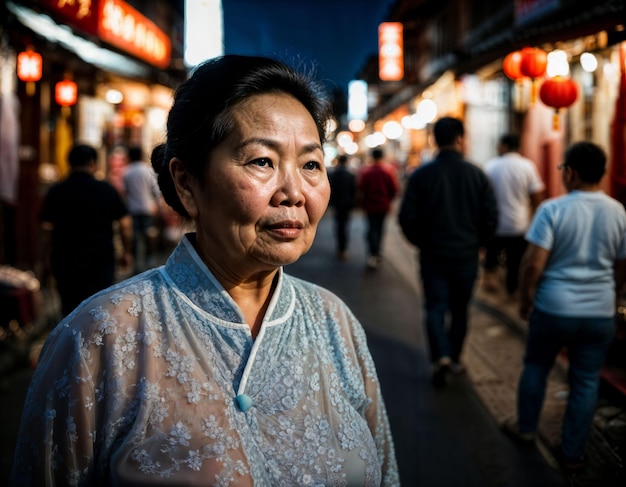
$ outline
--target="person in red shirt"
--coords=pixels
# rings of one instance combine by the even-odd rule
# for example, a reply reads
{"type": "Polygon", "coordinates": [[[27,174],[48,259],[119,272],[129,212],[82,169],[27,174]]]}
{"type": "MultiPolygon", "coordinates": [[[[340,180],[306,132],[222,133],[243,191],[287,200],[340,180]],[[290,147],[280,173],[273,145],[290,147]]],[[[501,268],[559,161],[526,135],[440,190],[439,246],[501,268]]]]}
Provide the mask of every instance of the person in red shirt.
{"type": "Polygon", "coordinates": [[[381,264],[381,245],[384,233],[384,225],[386,217],[390,210],[393,199],[397,195],[399,188],[398,180],[392,169],[387,167],[384,162],[384,154],[381,148],[374,148],[371,153],[372,163],[363,169],[359,177],[358,187],[361,205],[367,216],[368,223],[366,237],[369,254],[367,264],[369,268],[375,269],[381,264]]]}

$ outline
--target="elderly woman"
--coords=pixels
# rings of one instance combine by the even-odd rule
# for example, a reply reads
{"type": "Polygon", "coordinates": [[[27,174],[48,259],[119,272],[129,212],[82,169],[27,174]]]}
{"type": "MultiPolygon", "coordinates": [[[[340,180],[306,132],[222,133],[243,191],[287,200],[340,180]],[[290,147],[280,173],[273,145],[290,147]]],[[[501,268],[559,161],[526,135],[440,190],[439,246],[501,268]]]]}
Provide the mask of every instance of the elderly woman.
{"type": "Polygon", "coordinates": [[[359,486],[399,484],[392,439],[377,377],[361,326],[343,302],[329,291],[287,275],[281,270],[309,250],[330,197],[322,146],[328,109],[312,82],[279,62],[259,57],[225,56],[200,65],[176,93],[167,126],[167,143],[152,155],[165,201],[194,225],[163,266],[120,283],[86,300],[52,332],[45,346],[28,393],[12,477],[13,485],[350,485],[359,486]]]}

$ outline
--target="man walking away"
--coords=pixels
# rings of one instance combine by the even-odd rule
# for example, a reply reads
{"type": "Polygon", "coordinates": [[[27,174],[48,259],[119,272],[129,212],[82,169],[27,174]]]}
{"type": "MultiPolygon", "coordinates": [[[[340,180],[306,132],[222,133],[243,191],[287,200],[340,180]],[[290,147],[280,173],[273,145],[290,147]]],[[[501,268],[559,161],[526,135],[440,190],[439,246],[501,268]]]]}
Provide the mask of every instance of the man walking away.
{"type": "Polygon", "coordinates": [[[356,177],[347,166],[348,159],[347,156],[342,154],[337,157],[337,165],[333,171],[329,174],[329,178],[331,189],[330,205],[334,209],[335,234],[337,246],[337,254],[338,258],[345,261],[348,257],[347,250],[349,242],[349,232],[350,214],[356,203],[356,177]]]}
{"type": "Polygon", "coordinates": [[[402,202],[399,214],[399,223],[407,239],[419,248],[419,261],[425,301],[426,317],[426,328],[429,344],[430,357],[433,364],[433,385],[439,387],[445,385],[449,372],[461,373],[465,370],[460,358],[468,326],[468,308],[478,271],[479,248],[486,244],[493,235],[497,224],[497,206],[491,185],[485,173],[477,166],[465,160],[463,154],[465,142],[463,123],[455,118],[443,117],[434,124],[434,137],[439,150],[434,160],[420,167],[411,174],[402,202]],[[445,321],[450,314],[449,327],[445,321]]]}
{"type": "Polygon", "coordinates": [[[588,142],[579,142],[569,147],[561,166],[563,183],[568,193],[546,201],[540,206],[526,235],[529,244],[522,261],[520,292],[520,317],[529,320],[524,366],[519,383],[517,404],[518,420],[512,419],[504,423],[505,431],[519,439],[532,440],[535,436],[545,395],[547,377],[559,352],[565,347],[567,351],[569,392],[562,428],[562,440],[558,457],[566,472],[584,467],[586,442],[591,429],[600,387],[600,373],[615,332],[616,295],[623,287],[626,276],[626,211],[621,203],[605,194],[600,188],[600,182],[605,172],[606,156],[600,147],[588,142]]]}
{"type": "Polygon", "coordinates": [[[367,264],[369,268],[376,269],[381,261],[381,247],[384,234],[384,224],[394,198],[400,189],[396,174],[384,165],[384,153],[380,148],[376,148],[372,150],[372,163],[364,168],[359,176],[358,187],[361,204],[367,216],[367,229],[366,238],[369,254],[367,264]]]}
{"type": "Polygon", "coordinates": [[[114,223],[118,221],[124,252],[119,260],[122,267],[130,265],[131,221],[125,205],[116,189],[110,183],[93,178],[97,168],[97,151],[88,145],[76,145],[70,150],[68,158],[71,171],[67,178],[51,187],[44,199],[40,214],[44,255],[44,275],[51,271],[55,279],[60,298],[63,316],[67,315],[87,297],[113,284],[115,276],[114,223]]]}
{"type": "Polygon", "coordinates": [[[509,297],[513,297],[518,288],[520,262],[526,246],[524,234],[528,228],[532,216],[545,197],[545,187],[533,162],[519,154],[519,137],[513,134],[505,134],[500,139],[498,146],[499,156],[487,162],[484,167],[493,187],[498,207],[498,222],[495,237],[487,246],[484,264],[483,286],[486,291],[494,292],[499,289],[496,278],[501,256],[504,256],[506,268],[506,289],[509,297]]]}

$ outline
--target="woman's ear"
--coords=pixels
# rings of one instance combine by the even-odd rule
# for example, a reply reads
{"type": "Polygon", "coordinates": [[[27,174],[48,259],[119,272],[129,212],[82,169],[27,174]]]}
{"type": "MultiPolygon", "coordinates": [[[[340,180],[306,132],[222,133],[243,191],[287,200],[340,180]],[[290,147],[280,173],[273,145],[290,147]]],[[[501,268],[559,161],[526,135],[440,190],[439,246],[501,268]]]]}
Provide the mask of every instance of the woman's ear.
{"type": "Polygon", "coordinates": [[[169,167],[170,173],[179,199],[192,220],[197,216],[197,207],[194,193],[192,189],[194,178],[188,171],[184,165],[177,157],[170,159],[169,167]]]}

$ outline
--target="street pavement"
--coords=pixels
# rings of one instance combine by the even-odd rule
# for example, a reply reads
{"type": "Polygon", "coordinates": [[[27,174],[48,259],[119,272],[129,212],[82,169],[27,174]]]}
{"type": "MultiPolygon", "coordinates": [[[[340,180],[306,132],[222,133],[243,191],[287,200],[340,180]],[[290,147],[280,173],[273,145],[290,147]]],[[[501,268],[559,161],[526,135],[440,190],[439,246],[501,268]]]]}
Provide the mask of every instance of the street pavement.
{"type": "MultiPolygon", "coordinates": [[[[624,474],[624,447],[620,450],[599,427],[594,429],[588,453],[590,458],[589,467],[575,477],[565,477],[550,452],[557,443],[567,391],[564,363],[556,367],[550,378],[540,429],[540,439],[532,446],[521,446],[501,433],[499,426],[504,419],[514,415],[516,387],[523,354],[525,324],[515,317],[515,303],[506,301],[497,294],[486,294],[478,285],[470,316],[470,328],[463,357],[469,373],[451,379],[445,388],[433,389],[430,380],[430,367],[422,324],[422,301],[414,248],[401,236],[393,215],[388,219],[381,266],[376,270],[367,269],[364,241],[365,221],[361,213],[356,211],[352,221],[349,257],[346,262],[336,258],[330,211],[321,223],[316,240],[311,250],[296,263],[287,267],[286,272],[321,285],[334,292],[346,302],[363,325],[378,372],[390,420],[403,486],[448,487],[559,487],[568,485],[609,487],[626,485],[624,474]]],[[[6,484],[24,396],[32,372],[29,363],[32,358],[18,344],[14,366],[3,374],[0,366],[0,412],[3,426],[0,436],[0,486],[6,484]]],[[[597,418],[598,426],[605,426],[625,411],[611,402],[603,402],[597,418]]],[[[6,352],[6,343],[0,356],[6,352]]]]}

